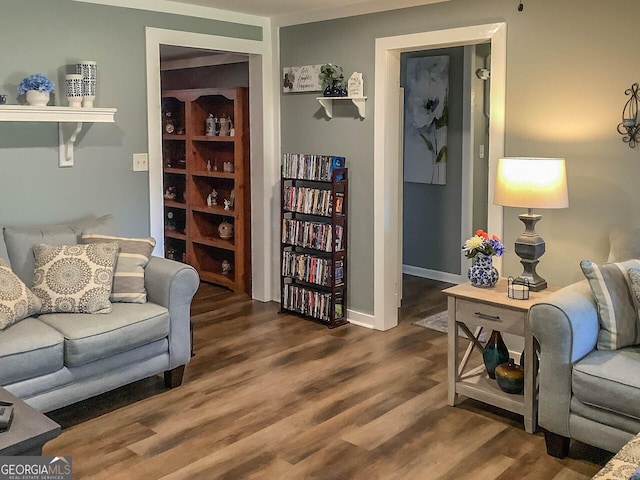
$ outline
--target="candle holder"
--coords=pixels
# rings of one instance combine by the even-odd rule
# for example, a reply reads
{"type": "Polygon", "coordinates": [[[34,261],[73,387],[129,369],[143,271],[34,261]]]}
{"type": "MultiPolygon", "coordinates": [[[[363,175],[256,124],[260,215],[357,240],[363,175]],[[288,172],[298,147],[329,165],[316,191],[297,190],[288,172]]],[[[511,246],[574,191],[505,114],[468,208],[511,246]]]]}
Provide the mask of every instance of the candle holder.
{"type": "Polygon", "coordinates": [[[508,297],[512,299],[521,300],[529,300],[530,289],[529,282],[526,277],[522,283],[514,283],[514,277],[510,276],[508,279],[508,297]]]}
{"type": "Polygon", "coordinates": [[[628,143],[630,148],[636,148],[636,147],[640,141],[640,126],[638,123],[638,106],[640,102],[640,87],[638,83],[635,83],[624,93],[630,97],[623,108],[622,115],[622,122],[617,127],[617,132],[624,136],[622,137],[623,142],[628,143]]]}

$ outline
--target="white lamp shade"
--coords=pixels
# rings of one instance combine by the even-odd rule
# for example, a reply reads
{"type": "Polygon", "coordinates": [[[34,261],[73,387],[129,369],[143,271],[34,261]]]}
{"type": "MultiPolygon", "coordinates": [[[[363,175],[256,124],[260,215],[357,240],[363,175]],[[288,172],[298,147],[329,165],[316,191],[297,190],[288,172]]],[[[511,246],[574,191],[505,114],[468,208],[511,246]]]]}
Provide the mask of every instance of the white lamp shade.
{"type": "Polygon", "coordinates": [[[499,159],[498,163],[494,196],[494,203],[505,206],[529,208],[568,208],[568,196],[565,160],[560,158],[537,158],[511,157],[499,159]]]}

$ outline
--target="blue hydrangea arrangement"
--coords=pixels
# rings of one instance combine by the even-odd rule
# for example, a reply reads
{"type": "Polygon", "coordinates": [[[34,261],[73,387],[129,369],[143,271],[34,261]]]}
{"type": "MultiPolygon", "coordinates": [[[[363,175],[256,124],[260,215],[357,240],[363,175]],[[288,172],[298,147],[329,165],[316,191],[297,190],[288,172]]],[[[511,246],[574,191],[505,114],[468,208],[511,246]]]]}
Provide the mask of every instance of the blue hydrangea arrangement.
{"type": "Polygon", "coordinates": [[[23,79],[20,83],[17,88],[20,94],[24,94],[30,90],[34,90],[44,92],[52,92],[55,87],[55,83],[47,78],[45,75],[38,73],[37,74],[33,74],[23,79]]]}

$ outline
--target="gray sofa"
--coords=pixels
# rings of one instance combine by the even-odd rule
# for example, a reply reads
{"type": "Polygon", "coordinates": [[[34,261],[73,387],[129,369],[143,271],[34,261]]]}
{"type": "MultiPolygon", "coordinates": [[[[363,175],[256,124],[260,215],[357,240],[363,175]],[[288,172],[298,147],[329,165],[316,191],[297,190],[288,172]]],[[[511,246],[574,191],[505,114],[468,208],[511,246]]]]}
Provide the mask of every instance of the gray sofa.
{"type": "MultiPolygon", "coordinates": [[[[533,306],[529,316],[531,329],[540,346],[539,383],[539,424],[545,431],[547,453],[561,459],[568,454],[571,438],[613,452],[617,451],[640,431],[640,346],[634,345],[614,350],[597,348],[601,326],[598,305],[589,283],[585,280],[565,287],[549,296],[547,302],[533,306]]],[[[611,250],[607,262],[619,262],[631,258],[640,258],[639,232],[616,229],[611,234],[611,250]]]]}
{"type": "MultiPolygon", "coordinates": [[[[26,318],[0,331],[0,385],[35,408],[47,412],[88,398],[153,375],[164,373],[165,384],[169,387],[180,386],[185,366],[191,358],[190,311],[191,302],[199,284],[198,274],[190,265],[152,256],[144,271],[144,282],[147,293],[147,303],[113,303],[112,312],[107,314],[51,313],[26,318]]],[[[0,227],[0,257],[6,260],[25,284],[30,287],[33,277],[33,245],[40,243],[59,245],[78,243],[80,235],[86,229],[106,235],[116,235],[112,216],[92,217],[68,224],[37,227],[0,227]]]]}

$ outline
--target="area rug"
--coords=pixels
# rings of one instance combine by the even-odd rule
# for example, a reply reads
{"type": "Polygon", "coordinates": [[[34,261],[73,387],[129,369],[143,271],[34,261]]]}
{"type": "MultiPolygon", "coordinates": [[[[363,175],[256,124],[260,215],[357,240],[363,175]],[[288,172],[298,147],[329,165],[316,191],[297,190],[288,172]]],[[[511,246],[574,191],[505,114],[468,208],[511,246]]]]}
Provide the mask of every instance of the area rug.
{"type": "MultiPolygon", "coordinates": [[[[412,323],[415,325],[440,332],[447,333],[448,331],[448,311],[443,311],[412,323]]],[[[484,342],[488,339],[489,333],[485,329],[480,336],[479,341],[484,342]]],[[[458,331],[459,336],[466,337],[466,335],[460,328],[458,331]]],[[[469,325],[470,330],[473,332],[476,328],[469,325]]]]}

